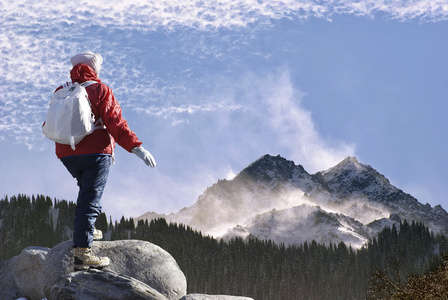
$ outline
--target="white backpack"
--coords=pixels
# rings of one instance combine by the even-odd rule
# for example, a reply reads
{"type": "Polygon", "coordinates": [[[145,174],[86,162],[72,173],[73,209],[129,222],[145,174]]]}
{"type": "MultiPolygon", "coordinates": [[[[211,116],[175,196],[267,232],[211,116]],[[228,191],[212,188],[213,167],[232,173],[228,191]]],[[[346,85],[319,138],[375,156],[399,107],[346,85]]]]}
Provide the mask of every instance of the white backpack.
{"type": "Polygon", "coordinates": [[[92,112],[85,87],[98,82],[94,81],[88,81],[81,84],[75,83],[65,83],[62,88],[55,92],[52,96],[44,125],[42,128],[44,135],[51,140],[61,144],[70,145],[73,150],[75,150],[75,145],[79,143],[84,137],[90,134],[96,129],[101,128],[105,128],[104,125],[99,126],[95,126],[95,118],[92,112]]]}

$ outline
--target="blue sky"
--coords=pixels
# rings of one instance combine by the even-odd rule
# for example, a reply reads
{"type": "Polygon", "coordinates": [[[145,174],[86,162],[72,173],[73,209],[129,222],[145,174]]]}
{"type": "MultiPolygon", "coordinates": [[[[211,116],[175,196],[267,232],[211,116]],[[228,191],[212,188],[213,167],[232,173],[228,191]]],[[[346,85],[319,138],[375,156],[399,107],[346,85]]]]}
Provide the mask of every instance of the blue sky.
{"type": "Polygon", "coordinates": [[[230,178],[264,154],[280,155],[301,165],[310,173],[328,169],[348,156],[356,156],[360,162],[370,165],[391,180],[392,184],[413,195],[421,202],[448,208],[446,140],[448,84],[448,1],[253,1],[249,0],[199,1],[100,1],[63,4],[22,0],[0,3],[0,145],[0,195],[41,194],[60,199],[75,200],[78,187],[55,156],[53,144],[42,135],[40,129],[52,90],[69,79],[70,57],[81,51],[90,50],[103,54],[104,62],[100,78],[111,86],[131,127],[157,160],[157,168],[151,169],[135,156],[117,147],[117,163],[112,167],[103,200],[103,210],[114,218],[138,216],[148,211],[167,213],[192,205],[203,191],[219,179],[230,178]]]}

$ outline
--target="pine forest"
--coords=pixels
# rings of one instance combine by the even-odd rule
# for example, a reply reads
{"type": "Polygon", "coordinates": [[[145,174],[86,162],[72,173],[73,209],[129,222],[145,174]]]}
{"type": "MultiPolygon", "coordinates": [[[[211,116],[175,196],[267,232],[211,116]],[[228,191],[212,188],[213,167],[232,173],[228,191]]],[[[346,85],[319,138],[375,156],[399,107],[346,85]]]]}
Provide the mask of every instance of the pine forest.
{"type": "MultiPolygon", "coordinates": [[[[448,244],[445,236],[432,234],[424,224],[403,221],[397,226],[384,228],[377,237],[372,239],[362,249],[353,249],[343,243],[324,245],[311,241],[299,245],[287,246],[269,241],[233,239],[227,242],[204,235],[183,224],[169,224],[163,219],[135,222],[133,218],[112,221],[102,212],[95,226],[105,233],[105,240],[137,239],[151,242],[163,248],[172,255],[187,278],[188,293],[218,294],[247,296],[258,300],[325,299],[412,299],[414,295],[425,295],[417,299],[434,299],[448,295],[448,283],[445,288],[435,287],[430,290],[430,285],[447,283],[448,264],[444,254],[448,252],[448,244]],[[423,298],[435,293],[435,298],[423,298]]],[[[60,243],[71,239],[75,203],[43,196],[17,195],[0,199],[0,262],[19,254],[25,247],[38,246],[51,248],[60,243]]]]}

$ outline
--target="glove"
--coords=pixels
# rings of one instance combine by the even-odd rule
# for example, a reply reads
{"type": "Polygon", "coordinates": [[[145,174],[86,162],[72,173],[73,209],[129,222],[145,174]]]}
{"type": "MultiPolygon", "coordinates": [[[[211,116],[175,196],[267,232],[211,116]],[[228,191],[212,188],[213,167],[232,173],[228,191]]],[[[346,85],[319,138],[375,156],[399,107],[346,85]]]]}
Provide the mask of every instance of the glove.
{"type": "Polygon", "coordinates": [[[139,147],[134,147],[132,150],[132,152],[145,162],[147,166],[156,167],[156,163],[153,157],[150,152],[146,150],[141,146],[139,147]]]}

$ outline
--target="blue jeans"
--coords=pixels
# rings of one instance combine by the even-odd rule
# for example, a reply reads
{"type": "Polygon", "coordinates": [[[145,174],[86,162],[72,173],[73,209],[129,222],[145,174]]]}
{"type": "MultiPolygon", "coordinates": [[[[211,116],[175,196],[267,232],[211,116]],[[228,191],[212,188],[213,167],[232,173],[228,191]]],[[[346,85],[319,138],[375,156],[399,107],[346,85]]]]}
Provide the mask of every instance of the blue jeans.
{"type": "Polygon", "coordinates": [[[106,184],[111,163],[111,155],[95,155],[84,155],[65,157],[61,158],[62,163],[76,180],[79,187],[76,210],[75,209],[73,240],[74,247],[91,247],[93,242],[93,237],[94,225],[101,211],[101,198],[106,184]]]}

